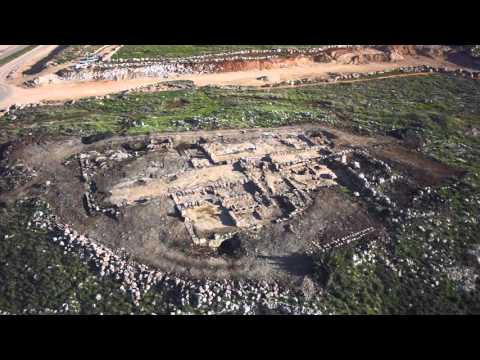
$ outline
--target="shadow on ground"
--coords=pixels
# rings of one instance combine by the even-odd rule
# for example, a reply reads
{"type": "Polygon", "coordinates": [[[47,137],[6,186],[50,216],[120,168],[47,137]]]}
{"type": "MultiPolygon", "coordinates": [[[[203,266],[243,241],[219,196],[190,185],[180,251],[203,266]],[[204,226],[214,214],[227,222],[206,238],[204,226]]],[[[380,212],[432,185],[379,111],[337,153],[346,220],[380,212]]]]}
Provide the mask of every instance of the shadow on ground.
{"type": "Polygon", "coordinates": [[[287,256],[259,256],[260,259],[264,259],[268,261],[273,265],[286,272],[292,275],[299,276],[305,276],[311,274],[313,270],[313,262],[310,256],[305,254],[295,253],[287,256]]]}

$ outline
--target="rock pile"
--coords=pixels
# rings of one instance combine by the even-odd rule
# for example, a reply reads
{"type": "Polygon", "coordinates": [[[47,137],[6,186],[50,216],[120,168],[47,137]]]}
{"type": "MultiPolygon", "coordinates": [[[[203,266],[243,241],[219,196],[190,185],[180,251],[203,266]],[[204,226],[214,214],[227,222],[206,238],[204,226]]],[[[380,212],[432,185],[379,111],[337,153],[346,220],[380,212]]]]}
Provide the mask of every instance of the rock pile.
{"type": "Polygon", "coordinates": [[[0,161],[0,192],[5,191],[11,191],[18,187],[23,185],[29,182],[37,176],[37,172],[32,168],[22,163],[17,163],[9,165],[5,160],[0,161]]]}

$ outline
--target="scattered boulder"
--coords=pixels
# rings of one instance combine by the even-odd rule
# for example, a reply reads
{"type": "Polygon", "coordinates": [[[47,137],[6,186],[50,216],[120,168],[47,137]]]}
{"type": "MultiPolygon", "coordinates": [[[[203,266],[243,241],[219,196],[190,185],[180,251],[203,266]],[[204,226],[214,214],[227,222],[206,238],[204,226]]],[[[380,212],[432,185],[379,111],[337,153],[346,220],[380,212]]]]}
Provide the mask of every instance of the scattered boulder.
{"type": "Polygon", "coordinates": [[[309,276],[305,276],[302,281],[300,288],[302,292],[302,293],[307,301],[311,300],[316,294],[317,293],[317,289],[314,282],[309,276]]]}

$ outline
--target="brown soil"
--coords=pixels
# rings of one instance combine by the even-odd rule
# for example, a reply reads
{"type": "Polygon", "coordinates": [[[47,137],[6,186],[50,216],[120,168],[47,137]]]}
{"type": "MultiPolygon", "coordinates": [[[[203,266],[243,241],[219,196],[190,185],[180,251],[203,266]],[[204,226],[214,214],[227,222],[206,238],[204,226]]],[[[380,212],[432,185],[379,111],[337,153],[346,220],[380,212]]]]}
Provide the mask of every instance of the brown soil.
{"type": "Polygon", "coordinates": [[[456,169],[441,163],[435,160],[427,158],[418,152],[407,149],[397,145],[391,145],[373,149],[372,152],[377,158],[394,164],[398,170],[404,172],[415,181],[418,185],[423,187],[428,186],[436,186],[450,179],[465,175],[465,172],[456,169]]]}
{"type": "Polygon", "coordinates": [[[284,68],[303,65],[312,63],[311,57],[301,56],[292,58],[286,59],[282,58],[267,60],[250,60],[246,61],[240,60],[228,61],[223,64],[219,70],[219,72],[232,72],[243,71],[260,70],[260,71],[273,69],[280,68],[284,68]]]}

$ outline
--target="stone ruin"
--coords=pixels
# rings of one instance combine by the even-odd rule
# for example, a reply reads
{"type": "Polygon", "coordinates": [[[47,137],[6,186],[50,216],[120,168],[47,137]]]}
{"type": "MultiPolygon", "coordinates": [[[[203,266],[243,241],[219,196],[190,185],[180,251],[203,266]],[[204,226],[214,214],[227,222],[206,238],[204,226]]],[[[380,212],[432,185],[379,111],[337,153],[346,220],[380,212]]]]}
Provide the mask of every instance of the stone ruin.
{"type": "MultiPolygon", "coordinates": [[[[239,232],[255,232],[268,224],[286,222],[301,215],[314,202],[315,194],[319,189],[340,184],[350,189],[355,196],[363,198],[385,208],[395,210],[397,206],[394,201],[384,194],[384,187],[402,178],[395,174],[387,163],[372,156],[366,150],[344,147],[337,149],[334,137],[322,131],[303,131],[299,129],[267,132],[257,131],[250,135],[242,133],[238,136],[213,134],[206,137],[190,135],[187,142],[180,134],[169,137],[148,138],[103,151],[94,151],[78,154],[66,162],[78,161],[82,178],[85,184],[84,203],[88,215],[93,216],[104,214],[120,221],[123,208],[159,201],[173,207],[194,244],[216,248],[239,232]],[[96,199],[96,174],[117,164],[134,161],[151,152],[160,153],[149,157],[148,165],[168,155],[171,164],[185,164],[169,166],[153,175],[132,173],[102,189],[102,193],[109,195],[100,201],[96,199]]],[[[339,240],[340,244],[365,237],[371,230],[339,240]]]]}
{"type": "Polygon", "coordinates": [[[80,172],[80,177],[85,185],[85,192],[83,195],[84,208],[89,216],[94,216],[101,213],[117,219],[120,215],[120,211],[118,206],[102,206],[98,204],[95,197],[96,189],[96,183],[94,179],[98,171],[105,170],[111,167],[115,164],[130,159],[135,159],[149,152],[161,151],[172,147],[172,140],[169,138],[162,138],[158,139],[148,138],[143,142],[135,144],[125,144],[123,148],[116,150],[107,150],[101,153],[95,150],[83,153],[77,154],[65,161],[63,165],[68,165],[74,161],[78,161],[80,172]]]}
{"type": "Polygon", "coordinates": [[[65,161],[66,166],[73,161],[78,161],[81,177],[85,184],[84,205],[88,216],[107,215],[119,220],[124,206],[134,206],[158,198],[170,197],[194,244],[216,247],[239,231],[254,231],[269,223],[286,221],[302,213],[313,202],[312,193],[322,187],[336,186],[336,174],[326,165],[325,160],[333,155],[330,141],[327,137],[308,135],[300,132],[272,133],[264,132],[251,139],[219,138],[199,139],[191,143],[176,143],[170,138],[147,139],[141,144],[123,144],[121,148],[81,153],[65,161]],[[107,201],[101,202],[96,199],[96,174],[122,162],[135,160],[150,152],[165,150],[176,154],[188,162],[187,168],[175,173],[167,173],[156,177],[129,178],[110,189],[107,201]]]}
{"type": "Polygon", "coordinates": [[[326,144],[318,145],[304,134],[298,133],[283,135],[265,133],[255,142],[225,143],[209,142],[196,144],[196,150],[203,154],[204,158],[190,158],[192,167],[199,169],[207,169],[210,173],[221,170],[220,179],[213,178],[180,189],[170,188],[170,194],[178,211],[184,220],[186,228],[195,244],[216,247],[239,231],[257,229],[268,223],[285,221],[301,213],[312,203],[311,192],[323,187],[336,185],[336,175],[323,163],[323,159],[331,153],[326,144]]]}

